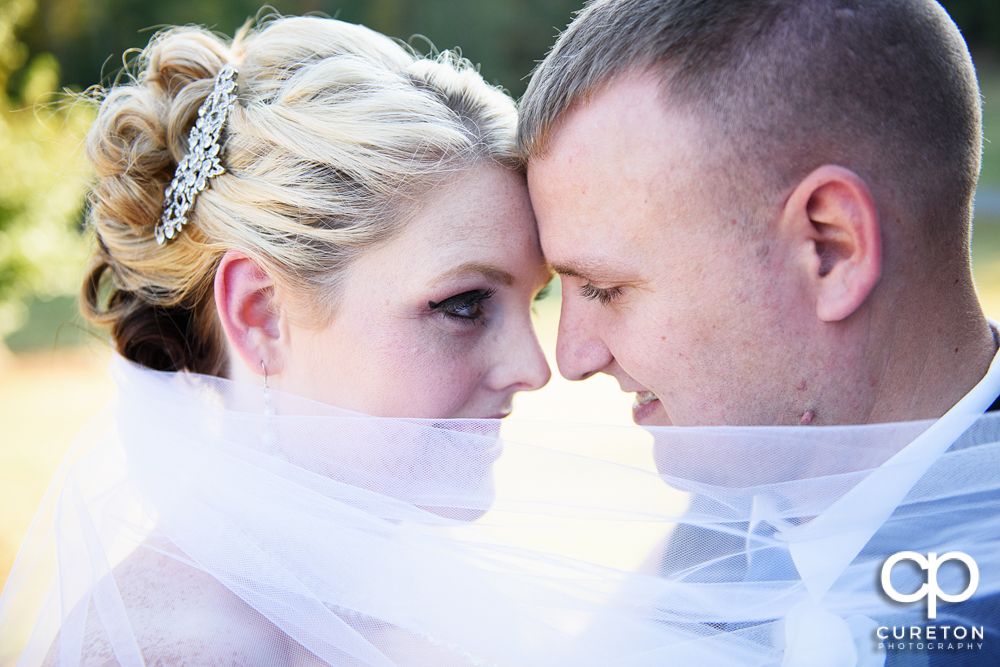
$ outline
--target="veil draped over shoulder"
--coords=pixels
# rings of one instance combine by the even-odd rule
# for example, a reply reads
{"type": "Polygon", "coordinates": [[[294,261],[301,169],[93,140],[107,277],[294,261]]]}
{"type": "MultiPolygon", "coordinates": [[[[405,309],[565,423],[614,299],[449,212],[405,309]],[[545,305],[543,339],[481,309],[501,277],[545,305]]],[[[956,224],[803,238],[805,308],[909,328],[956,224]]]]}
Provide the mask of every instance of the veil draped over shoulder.
{"type": "MultiPolygon", "coordinates": [[[[549,423],[371,418],[272,391],[270,415],[261,388],[193,374],[154,372],[116,357],[111,368],[118,389],[110,407],[81,432],[53,482],[0,598],[0,664],[203,664],[458,665],[574,667],[689,665],[876,665],[976,659],[1000,651],[1000,417],[983,413],[982,396],[938,421],[841,427],[625,428],[549,423]],[[953,603],[938,595],[935,618],[928,618],[930,596],[900,603],[886,592],[882,575],[886,559],[899,552],[967,555],[972,567],[952,557],[935,571],[937,589],[954,598],[979,578],[972,597],[953,603]]],[[[929,575],[912,558],[888,569],[889,587],[899,595],[918,591],[929,575]]]]}

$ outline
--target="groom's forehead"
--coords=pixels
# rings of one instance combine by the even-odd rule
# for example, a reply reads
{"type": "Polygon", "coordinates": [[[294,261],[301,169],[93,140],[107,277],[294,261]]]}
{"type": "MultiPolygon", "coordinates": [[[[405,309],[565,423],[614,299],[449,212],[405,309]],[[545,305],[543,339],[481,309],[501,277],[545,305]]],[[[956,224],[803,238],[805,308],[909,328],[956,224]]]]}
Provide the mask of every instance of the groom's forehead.
{"type": "MultiPolygon", "coordinates": [[[[686,210],[707,206],[698,199],[718,199],[719,189],[725,189],[729,175],[720,168],[719,140],[712,138],[713,132],[685,109],[674,106],[662,95],[657,77],[645,75],[622,79],[608,86],[586,103],[573,108],[555,129],[544,153],[528,161],[528,181],[541,230],[554,221],[572,227],[583,222],[582,215],[590,225],[598,221],[608,232],[634,234],[627,224],[654,208],[686,210]]],[[[572,230],[562,230],[555,233],[568,234],[572,230]]]]}
{"type": "Polygon", "coordinates": [[[718,149],[718,133],[698,118],[696,110],[677,104],[662,88],[659,75],[652,73],[633,73],[617,79],[566,112],[547,138],[545,150],[529,159],[528,170],[533,189],[548,189],[555,178],[560,189],[590,191],[608,186],[620,187],[624,184],[638,184],[645,187],[659,169],[695,169],[710,156],[711,151],[718,149]],[[539,171],[552,177],[538,178],[539,171]]]}

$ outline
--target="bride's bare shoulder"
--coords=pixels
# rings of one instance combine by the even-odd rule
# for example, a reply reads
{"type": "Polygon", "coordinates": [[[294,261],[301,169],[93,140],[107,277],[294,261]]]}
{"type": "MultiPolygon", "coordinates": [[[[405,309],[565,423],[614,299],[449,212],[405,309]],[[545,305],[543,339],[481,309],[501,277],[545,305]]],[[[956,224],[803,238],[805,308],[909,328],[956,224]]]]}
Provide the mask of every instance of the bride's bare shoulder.
{"type": "MultiPolygon", "coordinates": [[[[170,556],[141,547],[114,569],[114,577],[126,610],[132,633],[147,665],[245,665],[262,664],[280,666],[300,663],[302,650],[274,625],[208,574],[170,556]]],[[[91,666],[115,665],[119,664],[94,604],[89,602],[80,664],[91,666]]],[[[58,640],[49,652],[44,664],[55,666],[58,662],[58,640]]]]}

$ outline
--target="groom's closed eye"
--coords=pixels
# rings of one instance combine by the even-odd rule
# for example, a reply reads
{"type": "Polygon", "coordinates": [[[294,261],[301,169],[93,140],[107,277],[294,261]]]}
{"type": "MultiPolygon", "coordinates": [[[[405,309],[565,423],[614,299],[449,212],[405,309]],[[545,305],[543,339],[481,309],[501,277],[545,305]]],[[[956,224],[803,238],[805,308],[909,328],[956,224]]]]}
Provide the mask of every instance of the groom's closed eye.
{"type": "Polygon", "coordinates": [[[597,287],[589,283],[579,287],[581,296],[589,300],[597,301],[603,305],[608,305],[620,297],[623,291],[622,286],[617,286],[609,288],[603,288],[597,287]]]}
{"type": "Polygon", "coordinates": [[[598,262],[585,262],[581,263],[567,264],[551,264],[552,269],[561,276],[576,278],[583,283],[578,289],[581,296],[588,300],[596,301],[606,306],[617,300],[623,295],[627,283],[615,285],[611,280],[601,280],[604,265],[598,262]],[[609,284],[613,285],[609,287],[597,287],[594,282],[609,284]]]}

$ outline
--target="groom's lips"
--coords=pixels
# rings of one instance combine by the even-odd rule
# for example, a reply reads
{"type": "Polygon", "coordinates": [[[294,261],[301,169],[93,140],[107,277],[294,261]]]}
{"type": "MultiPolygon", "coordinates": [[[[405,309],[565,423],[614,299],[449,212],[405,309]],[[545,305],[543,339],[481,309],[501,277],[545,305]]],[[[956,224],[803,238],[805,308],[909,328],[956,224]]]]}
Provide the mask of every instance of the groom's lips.
{"type": "Polygon", "coordinates": [[[636,409],[653,401],[658,399],[654,393],[650,391],[642,391],[636,393],[636,398],[632,409],[636,409]]]}
{"type": "Polygon", "coordinates": [[[636,392],[636,397],[632,407],[633,413],[633,421],[638,424],[642,424],[659,406],[659,399],[653,392],[647,391],[636,392]]]}

